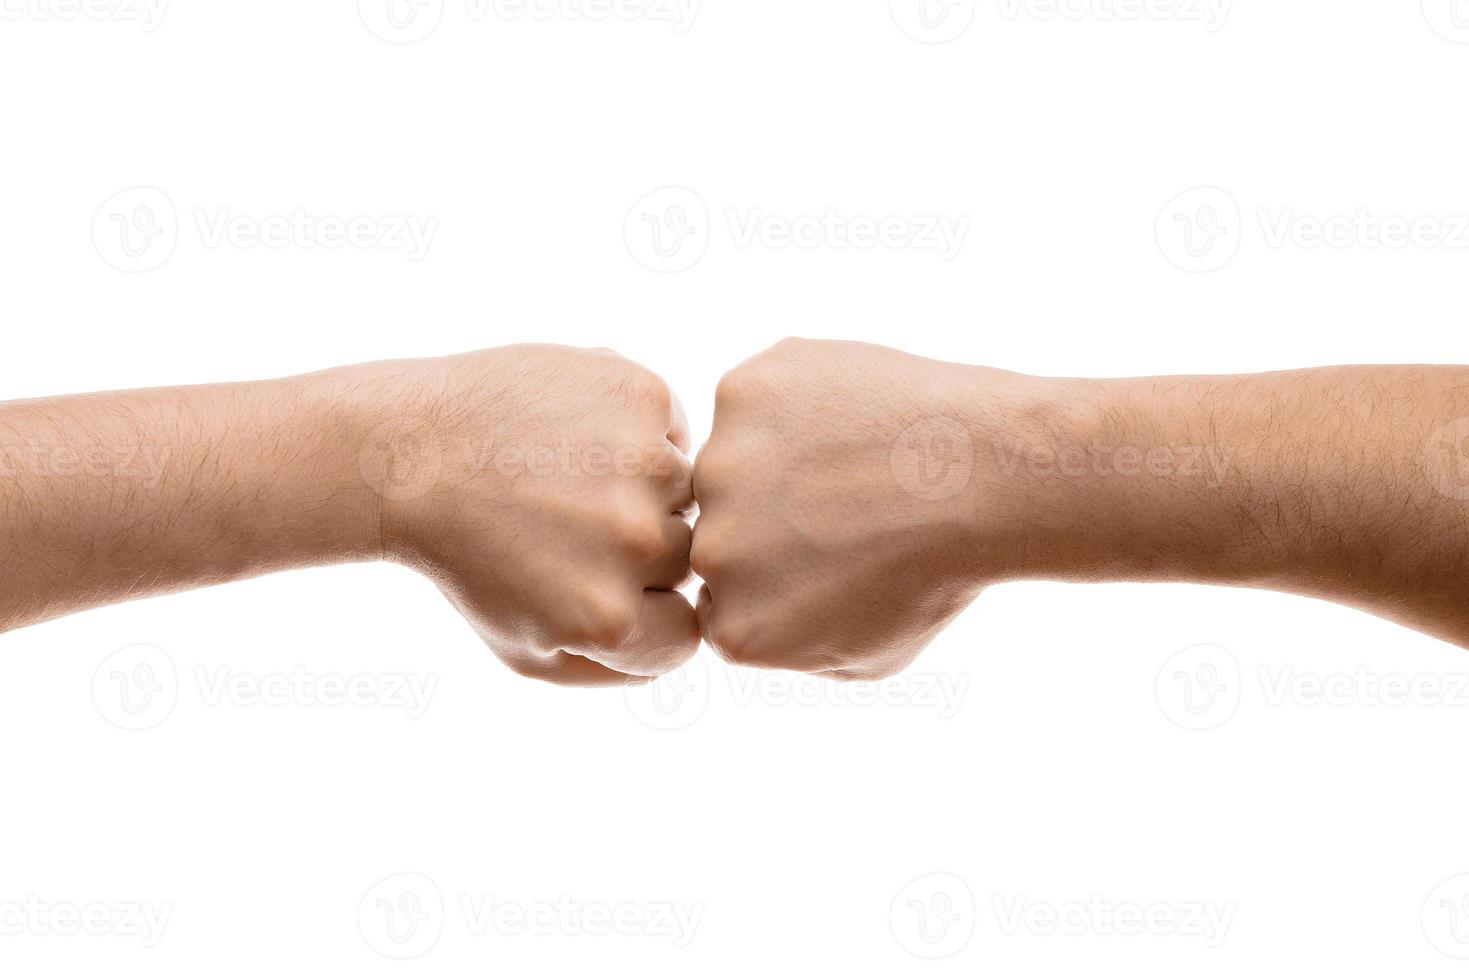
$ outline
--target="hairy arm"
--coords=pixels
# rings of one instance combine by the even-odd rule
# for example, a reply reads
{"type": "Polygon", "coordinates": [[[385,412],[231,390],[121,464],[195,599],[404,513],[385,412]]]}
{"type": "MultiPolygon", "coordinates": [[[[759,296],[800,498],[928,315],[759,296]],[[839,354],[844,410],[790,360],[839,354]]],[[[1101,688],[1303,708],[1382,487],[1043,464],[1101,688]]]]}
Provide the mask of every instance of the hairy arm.
{"type": "Polygon", "coordinates": [[[992,431],[990,447],[1003,471],[1007,466],[1027,504],[1019,522],[1024,543],[1007,575],[1077,580],[1192,581],[1280,590],[1347,603],[1469,647],[1469,367],[1333,367],[1246,376],[1149,378],[1111,381],[1034,381],[1039,397],[1018,427],[1035,433],[1029,444],[992,431]]]}
{"type": "Polygon", "coordinates": [[[85,395],[0,404],[0,629],[11,629],[98,605],[294,567],[378,557],[377,497],[360,475],[348,450],[355,427],[354,415],[345,410],[340,380],[325,374],[284,380],[85,395]]]}
{"type": "Polygon", "coordinates": [[[919,358],[886,348],[839,342],[787,341],[734,369],[720,384],[713,434],[699,457],[695,479],[701,510],[692,563],[707,583],[700,600],[705,636],[733,662],[866,678],[900,670],[989,583],[1016,580],[1199,582],[1287,591],[1349,604],[1469,647],[1469,367],[1344,367],[1244,376],[1104,380],[1048,379],[919,358]]]}
{"type": "Polygon", "coordinates": [[[572,685],[610,685],[657,676],[694,655],[699,639],[694,610],[677,590],[689,576],[691,469],[684,413],[661,378],[611,352],[525,344],[450,357],[352,366],[276,381],[73,396],[0,405],[0,632],[102,604],[304,566],[385,559],[408,565],[431,579],[500,658],[522,675],[572,685]]]}

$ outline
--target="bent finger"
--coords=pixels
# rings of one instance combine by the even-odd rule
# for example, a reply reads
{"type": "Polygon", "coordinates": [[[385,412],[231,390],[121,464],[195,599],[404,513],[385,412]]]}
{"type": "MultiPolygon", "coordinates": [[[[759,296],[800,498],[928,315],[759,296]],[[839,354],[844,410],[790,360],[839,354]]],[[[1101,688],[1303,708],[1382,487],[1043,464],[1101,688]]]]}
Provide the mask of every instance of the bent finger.
{"type": "Polygon", "coordinates": [[[610,669],[637,677],[654,677],[669,672],[693,657],[699,645],[700,635],[697,617],[693,608],[682,594],[674,591],[648,589],[643,591],[637,624],[631,635],[614,649],[587,652],[589,656],[610,669]]]}

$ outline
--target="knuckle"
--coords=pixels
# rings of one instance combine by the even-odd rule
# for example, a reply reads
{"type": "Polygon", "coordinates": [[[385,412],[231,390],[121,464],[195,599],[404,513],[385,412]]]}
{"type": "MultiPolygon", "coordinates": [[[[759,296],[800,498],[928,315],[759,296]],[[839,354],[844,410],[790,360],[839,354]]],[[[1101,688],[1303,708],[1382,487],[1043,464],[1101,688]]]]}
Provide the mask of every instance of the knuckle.
{"type": "Polygon", "coordinates": [[[639,405],[665,413],[672,410],[672,392],[663,378],[651,370],[628,360],[625,364],[627,374],[624,383],[626,389],[639,405]]]}
{"type": "Polygon", "coordinates": [[[644,561],[651,561],[662,557],[666,550],[666,543],[661,528],[651,521],[631,519],[620,520],[615,533],[618,548],[625,555],[635,560],[644,561]]]}
{"type": "Polygon", "coordinates": [[[756,630],[749,624],[737,620],[733,622],[715,623],[708,638],[711,646],[722,659],[733,665],[742,667],[776,669],[782,667],[782,661],[778,654],[763,645],[756,630]]]}
{"type": "Polygon", "coordinates": [[[583,598],[572,611],[573,620],[566,632],[567,644],[571,648],[610,651],[618,649],[630,639],[637,626],[635,613],[624,603],[611,600],[600,594],[594,593],[583,598]]]}
{"type": "Polygon", "coordinates": [[[707,581],[712,576],[717,576],[725,566],[727,550],[721,536],[701,523],[696,525],[694,529],[690,553],[690,564],[694,572],[707,581]]]}
{"type": "Polygon", "coordinates": [[[654,455],[650,473],[654,480],[660,484],[676,488],[686,487],[692,478],[692,465],[685,454],[666,442],[654,455]]]}
{"type": "Polygon", "coordinates": [[[737,469],[733,456],[726,450],[711,443],[701,452],[694,466],[692,480],[696,499],[700,498],[701,494],[719,490],[733,480],[737,469]]]}
{"type": "Polygon", "coordinates": [[[753,382],[753,370],[747,365],[742,365],[724,374],[716,385],[715,396],[716,414],[735,410],[747,401],[753,382]]]}

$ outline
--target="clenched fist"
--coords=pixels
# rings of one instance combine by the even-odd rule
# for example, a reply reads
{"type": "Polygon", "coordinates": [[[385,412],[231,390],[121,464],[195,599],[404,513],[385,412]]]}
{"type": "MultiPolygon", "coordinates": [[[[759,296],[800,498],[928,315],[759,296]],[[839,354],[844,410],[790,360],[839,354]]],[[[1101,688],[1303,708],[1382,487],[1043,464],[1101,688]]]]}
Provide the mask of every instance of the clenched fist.
{"type": "Polygon", "coordinates": [[[667,385],[655,374],[610,352],[546,346],[515,346],[448,358],[342,369],[338,384],[353,392],[372,424],[361,440],[361,474],[380,496],[384,556],[420,570],[436,582],[496,654],[520,674],[571,685],[619,684],[662,674],[694,655],[700,640],[693,608],[676,589],[689,578],[691,479],[686,422],[667,385]]]}
{"type": "Polygon", "coordinates": [[[923,359],[865,344],[788,340],[732,370],[718,385],[714,429],[695,466],[695,491],[701,508],[692,549],[693,568],[705,581],[698,607],[705,636],[717,652],[735,664],[829,674],[846,679],[878,678],[903,669],[980,590],[1005,543],[976,518],[987,507],[996,513],[1006,505],[989,492],[993,483],[978,448],[990,426],[984,410],[1016,376],[923,359]]]}

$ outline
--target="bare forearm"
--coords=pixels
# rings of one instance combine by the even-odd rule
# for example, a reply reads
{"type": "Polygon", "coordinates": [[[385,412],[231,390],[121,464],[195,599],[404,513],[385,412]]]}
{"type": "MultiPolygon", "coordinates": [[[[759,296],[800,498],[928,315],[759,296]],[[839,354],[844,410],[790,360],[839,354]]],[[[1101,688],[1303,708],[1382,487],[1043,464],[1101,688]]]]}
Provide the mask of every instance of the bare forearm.
{"type": "Polygon", "coordinates": [[[1449,367],[1343,367],[1245,376],[1042,382],[1048,392],[1014,433],[998,433],[994,441],[1024,490],[1023,539],[1014,575],[1079,580],[1199,581],[1282,590],[1351,604],[1469,646],[1469,477],[1462,454],[1469,418],[1469,369],[1449,367]]]}
{"type": "Polygon", "coordinates": [[[276,381],[81,395],[0,405],[0,629],[14,628],[92,606],[294,567],[370,557],[375,547],[374,495],[355,468],[345,416],[333,408],[335,384],[328,374],[276,381]]]}
{"type": "Polygon", "coordinates": [[[677,591],[689,574],[691,472],[683,411],[662,378],[608,351],[524,344],[446,357],[355,365],[279,381],[87,395],[0,405],[0,631],[108,603],[309,565],[384,558],[428,574],[499,657],[520,674],[569,685],[615,685],[648,680],[693,656],[699,638],[694,609],[677,591]]]}

